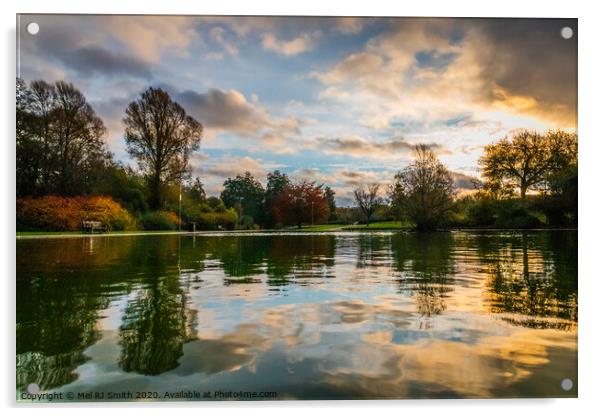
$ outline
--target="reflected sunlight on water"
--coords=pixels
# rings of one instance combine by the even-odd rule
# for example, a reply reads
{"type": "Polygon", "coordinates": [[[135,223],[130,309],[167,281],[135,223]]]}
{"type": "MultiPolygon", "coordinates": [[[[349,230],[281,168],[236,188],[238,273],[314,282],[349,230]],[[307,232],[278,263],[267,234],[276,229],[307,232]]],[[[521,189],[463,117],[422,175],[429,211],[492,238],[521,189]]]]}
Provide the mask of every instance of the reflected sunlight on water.
{"type": "Polygon", "coordinates": [[[43,391],[198,390],[277,391],[279,399],[354,398],[515,397],[576,397],[577,388],[565,393],[559,386],[564,377],[577,381],[577,233],[573,231],[534,232],[372,233],[278,234],[190,236],[164,235],[109,238],[95,237],[17,241],[17,390],[22,391],[28,383],[36,382],[43,391]]]}

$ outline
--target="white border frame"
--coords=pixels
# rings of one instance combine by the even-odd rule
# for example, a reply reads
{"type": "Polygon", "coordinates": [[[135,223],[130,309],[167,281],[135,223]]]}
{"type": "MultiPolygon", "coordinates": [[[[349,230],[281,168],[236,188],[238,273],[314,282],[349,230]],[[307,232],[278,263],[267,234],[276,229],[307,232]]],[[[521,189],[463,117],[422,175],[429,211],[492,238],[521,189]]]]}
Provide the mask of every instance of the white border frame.
{"type": "Polygon", "coordinates": [[[600,312],[598,294],[602,293],[602,280],[595,259],[599,258],[600,232],[599,172],[602,138],[600,120],[600,101],[602,97],[600,74],[601,63],[599,41],[602,37],[600,7],[593,1],[560,1],[530,2],[523,0],[506,0],[496,3],[470,0],[398,2],[382,0],[358,1],[347,0],[339,4],[318,0],[304,0],[292,3],[275,0],[235,0],[209,1],[173,0],[162,1],[110,0],[16,0],[12,3],[1,2],[3,31],[2,97],[0,113],[4,135],[0,141],[0,153],[3,159],[0,191],[6,201],[2,206],[2,239],[0,254],[4,270],[3,313],[2,374],[0,390],[6,407],[21,407],[20,412],[50,414],[81,413],[84,406],[88,415],[104,415],[108,412],[143,411],[150,414],[164,414],[167,407],[178,407],[177,412],[196,414],[207,412],[233,414],[294,414],[343,412],[359,416],[374,408],[379,414],[432,413],[450,415],[506,415],[519,411],[543,412],[547,415],[587,414],[597,407],[600,367],[601,327],[598,318],[600,312]],[[15,373],[15,181],[14,139],[15,125],[14,111],[15,73],[16,13],[161,14],[308,15],[391,16],[522,17],[575,17],[579,19],[579,162],[580,178],[579,291],[580,320],[579,325],[579,399],[519,399],[368,401],[317,401],[230,403],[83,404],[39,406],[16,405],[14,393],[15,373]]]}

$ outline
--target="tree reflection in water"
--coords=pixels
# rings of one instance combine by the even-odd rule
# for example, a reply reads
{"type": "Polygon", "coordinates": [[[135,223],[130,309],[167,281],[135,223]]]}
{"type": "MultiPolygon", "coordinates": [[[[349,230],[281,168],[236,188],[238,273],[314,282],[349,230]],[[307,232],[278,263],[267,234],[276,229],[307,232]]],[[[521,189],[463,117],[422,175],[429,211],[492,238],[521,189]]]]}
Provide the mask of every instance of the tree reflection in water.
{"type": "Polygon", "coordinates": [[[137,259],[139,269],[143,270],[144,279],[140,289],[136,290],[135,298],[129,302],[125,310],[120,331],[121,356],[119,362],[124,371],[150,375],[156,375],[172,369],[178,366],[178,359],[183,355],[183,344],[195,338],[197,311],[188,309],[187,295],[182,289],[181,272],[182,262],[187,263],[190,257],[190,240],[187,238],[186,251],[182,251],[181,238],[168,240],[168,245],[153,245],[141,252],[137,259]]]}
{"type": "Polygon", "coordinates": [[[267,284],[271,286],[282,286],[293,282],[302,283],[301,279],[316,277],[330,277],[329,270],[334,264],[335,244],[335,235],[318,235],[284,234],[282,235],[268,235],[256,236],[250,235],[222,236],[209,240],[205,240],[203,249],[209,253],[209,257],[219,260],[224,273],[227,277],[223,283],[227,285],[239,283],[260,283],[258,276],[264,274],[268,276],[267,284]]]}
{"type": "Polygon", "coordinates": [[[531,375],[540,371],[566,374],[572,364],[562,357],[575,357],[577,314],[577,232],[502,233],[498,232],[401,233],[261,235],[105,237],[17,241],[17,389],[35,381],[43,391],[71,384],[95,385],[99,376],[112,390],[116,371],[131,373],[122,381],[135,380],[150,386],[167,380],[189,383],[188,375],[196,374],[200,383],[210,383],[213,373],[226,383],[262,380],[271,390],[296,379],[295,393],[305,386],[308,397],[314,397],[305,380],[330,380],[324,363],[342,369],[332,380],[332,395],[353,397],[349,385],[336,385],[347,376],[349,382],[361,380],[357,395],[376,394],[368,387],[378,384],[389,389],[390,397],[398,397],[400,389],[414,386],[406,378],[413,373],[417,387],[433,380],[439,393],[443,377],[437,373],[431,358],[440,353],[453,382],[469,373],[486,384],[475,391],[489,394],[495,386],[507,386],[506,374],[520,366],[524,382],[541,387],[531,375]],[[380,372],[377,350],[389,359],[382,369],[398,368],[399,373],[380,372]],[[468,358],[476,363],[469,371],[462,362],[468,358]],[[77,380],[79,374],[94,374],[94,379],[77,380]],[[523,361],[506,352],[520,350],[523,361]],[[535,368],[550,360],[556,367],[535,368]],[[288,374],[293,361],[296,375],[288,374]],[[402,360],[414,354],[411,363],[402,360]],[[238,283],[253,282],[252,288],[238,283]],[[511,344],[516,334],[519,345],[511,344]]]}
{"type": "MultiPolygon", "coordinates": [[[[446,308],[445,300],[449,292],[453,291],[454,279],[450,276],[454,273],[455,267],[452,255],[452,247],[454,242],[452,234],[447,232],[436,232],[432,233],[399,233],[391,236],[391,246],[394,269],[401,274],[398,280],[400,293],[406,295],[415,297],[419,315],[426,318],[442,313],[446,308]]],[[[431,325],[426,321],[425,326],[431,325]]]]}
{"type": "Polygon", "coordinates": [[[119,257],[111,248],[107,241],[98,242],[96,249],[86,240],[77,239],[47,241],[43,250],[38,250],[37,245],[24,242],[20,243],[17,258],[17,307],[16,311],[17,331],[16,343],[17,361],[17,387],[21,388],[34,381],[44,390],[70,383],[77,378],[74,369],[88,360],[82,352],[100,338],[96,325],[99,310],[104,309],[109,305],[111,293],[120,291],[115,277],[99,272],[98,268],[119,257]]]}
{"type": "Polygon", "coordinates": [[[510,234],[503,237],[497,236],[492,238],[486,234],[477,238],[476,243],[481,260],[489,265],[489,276],[488,289],[490,296],[489,304],[492,312],[510,314],[505,320],[513,324],[534,328],[546,328],[571,329],[577,321],[577,233],[526,233],[510,234]]]}

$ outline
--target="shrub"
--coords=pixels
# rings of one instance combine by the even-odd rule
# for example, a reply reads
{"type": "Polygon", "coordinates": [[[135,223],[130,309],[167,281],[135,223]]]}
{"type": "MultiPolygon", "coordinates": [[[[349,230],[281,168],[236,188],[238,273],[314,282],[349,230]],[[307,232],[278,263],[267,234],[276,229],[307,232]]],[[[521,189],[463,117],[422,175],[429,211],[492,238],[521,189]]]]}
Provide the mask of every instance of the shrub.
{"type": "Polygon", "coordinates": [[[80,197],[80,211],[83,219],[87,220],[98,221],[108,226],[110,230],[121,231],[135,228],[135,222],[132,216],[116,202],[109,197],[80,197]]]}
{"type": "Polygon", "coordinates": [[[494,225],[499,228],[518,229],[527,229],[539,227],[543,224],[536,216],[526,213],[527,214],[514,217],[506,218],[499,218],[494,225]]]}
{"type": "Polygon", "coordinates": [[[234,209],[227,209],[223,212],[206,212],[200,213],[198,220],[198,224],[197,229],[210,230],[217,230],[221,228],[224,229],[230,230],[234,229],[238,220],[238,216],[234,209]]]}
{"type": "Polygon", "coordinates": [[[467,216],[469,225],[474,226],[489,226],[494,224],[496,220],[494,202],[489,199],[476,199],[468,208],[467,216]]]}
{"type": "Polygon", "coordinates": [[[118,203],[108,196],[93,196],[63,197],[51,195],[39,198],[23,198],[17,200],[17,231],[80,231],[83,220],[99,221],[111,230],[123,230],[135,228],[135,222],[132,216],[118,203]]]}
{"type": "Polygon", "coordinates": [[[504,200],[502,201],[498,201],[498,205],[497,210],[498,214],[494,226],[498,228],[534,228],[542,225],[542,222],[527,209],[527,202],[520,200],[504,200]]]}
{"type": "Polygon", "coordinates": [[[180,222],[179,218],[175,213],[167,211],[154,211],[152,212],[148,212],[142,215],[141,220],[142,227],[146,230],[176,230],[180,222]]]}

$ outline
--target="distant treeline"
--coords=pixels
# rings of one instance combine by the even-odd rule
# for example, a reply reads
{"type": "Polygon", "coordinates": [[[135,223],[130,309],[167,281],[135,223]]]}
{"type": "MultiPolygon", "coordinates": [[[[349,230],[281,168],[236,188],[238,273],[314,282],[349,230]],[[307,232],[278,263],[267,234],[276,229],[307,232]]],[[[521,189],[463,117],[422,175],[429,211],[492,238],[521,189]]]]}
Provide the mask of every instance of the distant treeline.
{"type": "Polygon", "coordinates": [[[479,162],[483,179],[470,194],[459,195],[450,173],[428,146],[420,145],[415,148],[415,161],[397,173],[389,184],[365,184],[354,191],[356,208],[337,208],[334,191],[327,185],[307,180],[293,180],[279,170],[269,173],[265,179],[265,186],[248,172],[225,180],[221,197],[207,197],[200,177],[192,177],[189,159],[199,146],[203,130],[202,124],[193,118],[161,88],[148,88],[124,110],[124,136],[128,153],[137,163],[136,171],[115,161],[104,139],[106,128],[82,93],[70,83],[34,81],[29,84],[17,78],[16,137],[17,230],[78,230],[83,219],[102,221],[113,230],[134,229],[197,229],[273,228],[328,223],[362,223],[369,225],[371,221],[399,220],[423,230],[452,226],[523,228],[577,224],[577,135],[561,131],[550,131],[545,134],[525,130],[486,146],[479,162]]]}

